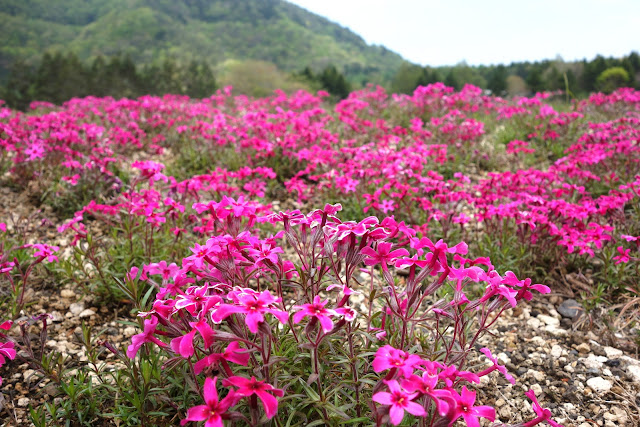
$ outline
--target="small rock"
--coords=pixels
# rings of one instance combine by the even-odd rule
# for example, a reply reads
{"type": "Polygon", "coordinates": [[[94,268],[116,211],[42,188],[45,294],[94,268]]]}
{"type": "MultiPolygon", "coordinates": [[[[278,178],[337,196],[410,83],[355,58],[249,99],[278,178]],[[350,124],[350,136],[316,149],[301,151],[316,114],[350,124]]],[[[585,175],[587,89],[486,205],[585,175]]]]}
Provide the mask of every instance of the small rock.
{"type": "Polygon", "coordinates": [[[627,372],[632,379],[637,383],[640,383],[640,366],[634,365],[631,365],[627,366],[627,372]]]}
{"type": "Polygon", "coordinates": [[[531,390],[533,390],[536,396],[538,396],[542,395],[543,391],[542,392],[542,387],[538,384],[534,384],[532,385],[531,386],[531,390]]]}
{"type": "Polygon", "coordinates": [[[603,363],[607,361],[607,358],[603,356],[596,356],[592,354],[589,354],[587,358],[580,358],[579,361],[582,362],[587,369],[600,369],[603,367],[603,363]]]}
{"type": "Polygon", "coordinates": [[[67,289],[63,289],[60,294],[62,298],[70,299],[74,299],[76,296],[75,292],[71,290],[67,289]]]}
{"type": "Polygon", "coordinates": [[[587,384],[590,388],[599,393],[603,393],[608,391],[612,388],[612,383],[608,380],[601,377],[594,377],[587,380],[587,384]]]}
{"type": "Polygon", "coordinates": [[[23,407],[25,407],[29,405],[30,399],[25,397],[18,399],[18,406],[23,407]]]}
{"type": "Polygon", "coordinates": [[[544,330],[551,334],[558,337],[563,337],[568,336],[569,332],[565,329],[563,329],[554,325],[547,325],[544,330]]]}
{"type": "Polygon", "coordinates": [[[84,311],[84,305],[81,303],[72,303],[69,307],[69,312],[73,315],[77,316],[78,315],[84,311]]]}
{"type": "Polygon", "coordinates": [[[557,327],[560,323],[559,319],[556,318],[551,316],[541,314],[536,317],[545,324],[549,326],[553,326],[557,327]]]}
{"type": "Polygon", "coordinates": [[[500,417],[505,419],[509,419],[511,415],[511,408],[508,406],[504,406],[500,408],[499,409],[498,413],[500,417]]]}
{"type": "Polygon", "coordinates": [[[623,351],[612,347],[606,346],[605,345],[604,350],[607,358],[612,359],[618,358],[619,357],[623,355],[623,351]]]}
{"type": "Polygon", "coordinates": [[[550,352],[551,356],[558,358],[562,355],[562,347],[556,344],[555,346],[554,344],[550,352]]]}
{"type": "Polygon", "coordinates": [[[36,370],[28,369],[23,372],[23,377],[25,382],[29,383],[33,381],[39,379],[34,375],[36,370]]]}
{"type": "Polygon", "coordinates": [[[532,328],[535,329],[539,329],[542,325],[541,321],[538,319],[534,317],[532,317],[527,320],[527,325],[532,328]]]}
{"type": "Polygon", "coordinates": [[[96,314],[94,310],[90,309],[86,309],[79,313],[79,317],[81,318],[85,318],[90,317],[96,314]]]}
{"type": "Polygon", "coordinates": [[[579,353],[589,353],[591,350],[590,346],[586,343],[583,343],[579,345],[575,348],[577,349],[579,353]]]}
{"type": "Polygon", "coordinates": [[[58,323],[63,321],[66,318],[58,311],[53,311],[50,313],[52,322],[58,323]]]}
{"type": "Polygon", "coordinates": [[[546,377],[544,373],[539,371],[532,370],[530,369],[527,373],[530,377],[534,378],[536,381],[540,382],[544,381],[546,377]]]}
{"type": "Polygon", "coordinates": [[[560,305],[557,308],[558,313],[564,317],[572,319],[578,315],[584,309],[576,300],[572,299],[567,299],[560,305]]]}

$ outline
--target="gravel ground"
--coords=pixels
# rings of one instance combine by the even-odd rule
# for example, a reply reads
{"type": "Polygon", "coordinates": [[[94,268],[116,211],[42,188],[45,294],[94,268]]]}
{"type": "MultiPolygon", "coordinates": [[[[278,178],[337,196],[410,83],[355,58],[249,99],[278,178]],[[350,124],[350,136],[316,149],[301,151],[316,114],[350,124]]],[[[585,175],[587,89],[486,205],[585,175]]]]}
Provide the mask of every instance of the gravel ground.
{"type": "MultiPolygon", "coordinates": [[[[478,401],[496,406],[500,423],[517,423],[535,418],[524,392],[533,389],[543,407],[551,409],[555,420],[567,426],[640,426],[640,362],[633,339],[636,330],[612,333],[597,322],[591,323],[575,302],[561,295],[538,296],[535,300],[506,312],[493,329],[494,334],[483,337],[479,346],[489,347],[507,367],[516,380],[515,386],[496,373],[483,378],[483,382],[490,382],[492,386],[481,386],[478,401]]],[[[33,304],[28,309],[29,315],[47,312],[52,316],[46,348],[59,351],[77,361],[86,361],[86,355],[79,339],[82,321],[92,326],[101,338],[117,344],[127,341],[137,330],[120,322],[130,319],[124,307],[106,307],[95,304],[90,295],[83,295],[80,290],[60,286],[47,280],[42,280],[26,293],[27,301],[33,304]]],[[[4,377],[0,398],[0,426],[28,425],[28,408],[56,398],[54,387],[38,379],[26,364],[20,365],[17,359],[0,368],[0,375],[4,377]]],[[[33,211],[27,196],[0,187],[0,195],[4,202],[0,208],[0,221],[9,224],[33,211]]],[[[43,213],[31,215],[26,227],[35,241],[56,244],[56,226],[46,220],[43,213]]],[[[105,361],[118,368],[114,355],[107,354],[105,361]]],[[[484,363],[481,357],[477,363],[484,363]]]]}

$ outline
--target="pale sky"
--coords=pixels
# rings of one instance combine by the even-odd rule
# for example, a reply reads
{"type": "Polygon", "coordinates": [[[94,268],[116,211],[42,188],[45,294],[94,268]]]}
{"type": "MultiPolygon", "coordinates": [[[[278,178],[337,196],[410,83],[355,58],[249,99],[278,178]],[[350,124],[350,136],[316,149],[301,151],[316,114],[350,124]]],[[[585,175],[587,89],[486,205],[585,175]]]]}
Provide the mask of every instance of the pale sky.
{"type": "Polygon", "coordinates": [[[565,60],[593,59],[597,54],[618,57],[625,56],[634,50],[640,53],[640,0],[413,0],[289,0],[289,1],[352,30],[370,44],[383,45],[414,63],[433,66],[452,65],[464,61],[471,65],[507,63],[517,61],[553,59],[559,55],[565,60]]]}

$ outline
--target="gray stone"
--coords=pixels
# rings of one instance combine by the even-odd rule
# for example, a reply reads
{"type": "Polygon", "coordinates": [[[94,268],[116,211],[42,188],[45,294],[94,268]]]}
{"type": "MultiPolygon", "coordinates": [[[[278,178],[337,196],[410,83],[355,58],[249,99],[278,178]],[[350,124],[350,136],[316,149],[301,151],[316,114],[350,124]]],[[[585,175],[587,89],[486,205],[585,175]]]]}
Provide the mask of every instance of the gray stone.
{"type": "Polygon", "coordinates": [[[584,310],[582,306],[574,299],[567,299],[561,304],[557,307],[557,311],[564,317],[569,318],[573,318],[577,316],[584,310]]]}

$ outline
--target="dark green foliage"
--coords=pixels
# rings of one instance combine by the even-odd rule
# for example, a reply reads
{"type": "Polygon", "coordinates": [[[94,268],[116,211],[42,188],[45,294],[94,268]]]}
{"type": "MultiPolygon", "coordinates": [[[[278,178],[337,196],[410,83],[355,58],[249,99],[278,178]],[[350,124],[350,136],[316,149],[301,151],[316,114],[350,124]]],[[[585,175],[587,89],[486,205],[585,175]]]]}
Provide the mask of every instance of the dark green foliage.
{"type": "MultiPolygon", "coordinates": [[[[392,80],[391,88],[394,92],[410,93],[418,86],[425,86],[432,83],[441,82],[458,90],[466,84],[472,84],[489,90],[496,95],[504,95],[507,91],[507,83],[511,75],[524,80],[529,93],[548,91],[569,91],[567,96],[585,96],[594,91],[603,90],[596,80],[607,69],[618,67],[627,73],[628,77],[623,85],[639,88],[637,77],[640,73],[640,56],[636,51],[622,58],[606,58],[599,55],[591,61],[566,62],[559,58],[534,62],[524,62],[486,66],[470,66],[464,63],[453,66],[433,68],[428,67],[424,68],[408,63],[402,65],[392,80]]],[[[616,83],[614,87],[621,87],[622,83],[616,83]]]]}
{"type": "Polygon", "coordinates": [[[489,78],[487,82],[487,88],[491,90],[494,95],[499,96],[503,95],[507,88],[506,78],[508,76],[506,68],[504,65],[499,65],[492,69],[489,74],[489,78]]]}
{"type": "Polygon", "coordinates": [[[456,75],[453,70],[450,70],[446,75],[444,82],[445,85],[452,87],[456,90],[461,90],[462,86],[461,82],[457,79],[456,75]]]}
{"type": "Polygon", "coordinates": [[[545,85],[543,79],[541,70],[537,66],[530,71],[525,80],[529,89],[533,92],[539,92],[545,90],[545,85]]]}
{"type": "Polygon", "coordinates": [[[4,99],[10,107],[25,110],[34,99],[60,104],[74,97],[95,96],[111,96],[115,98],[132,98],[147,94],[161,95],[169,93],[187,95],[194,98],[203,98],[212,95],[216,89],[216,81],[211,67],[203,62],[192,61],[188,64],[182,64],[171,58],[143,67],[137,67],[130,55],[108,57],[98,56],[89,64],[82,63],[75,54],[45,53],[37,67],[33,68],[20,59],[12,67],[6,87],[0,94],[0,98],[4,99]]]}
{"type": "Polygon", "coordinates": [[[437,69],[433,69],[428,67],[424,67],[421,74],[417,82],[417,86],[426,86],[429,84],[440,82],[443,80],[442,76],[437,69]]]}
{"type": "Polygon", "coordinates": [[[326,91],[338,99],[343,99],[347,97],[351,90],[351,86],[342,73],[340,73],[334,65],[329,65],[319,73],[314,73],[310,67],[306,67],[300,72],[295,75],[298,79],[307,84],[313,89],[321,89],[326,91]]]}

